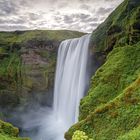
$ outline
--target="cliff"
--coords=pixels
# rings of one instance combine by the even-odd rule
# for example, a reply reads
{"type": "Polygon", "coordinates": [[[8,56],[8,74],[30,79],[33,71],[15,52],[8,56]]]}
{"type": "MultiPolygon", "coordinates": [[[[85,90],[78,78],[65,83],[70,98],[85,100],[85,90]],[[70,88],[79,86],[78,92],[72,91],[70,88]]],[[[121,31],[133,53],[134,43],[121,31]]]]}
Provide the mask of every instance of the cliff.
{"type": "Polygon", "coordinates": [[[96,60],[96,61],[101,63],[101,67],[97,70],[94,76],[92,77],[89,91],[87,96],[81,100],[79,122],[70,128],[68,132],[66,132],[65,137],[67,140],[71,140],[73,133],[77,130],[84,131],[88,136],[94,140],[132,140],[132,138],[136,140],[139,139],[140,112],[140,48],[140,1],[136,0],[125,0],[106,20],[106,21],[99,26],[92,34],[92,39],[90,44],[91,48],[91,52],[96,60]]]}
{"type": "Polygon", "coordinates": [[[31,102],[37,102],[41,104],[46,104],[46,101],[49,105],[50,102],[46,100],[51,100],[52,94],[52,90],[54,82],[54,77],[56,62],[57,50],[60,43],[63,40],[71,38],[79,37],[83,35],[83,33],[72,31],[65,30],[47,31],[36,30],[34,31],[26,31],[4,32],[0,32],[0,108],[14,108],[18,106],[18,105],[22,105],[27,104],[31,102]]]}

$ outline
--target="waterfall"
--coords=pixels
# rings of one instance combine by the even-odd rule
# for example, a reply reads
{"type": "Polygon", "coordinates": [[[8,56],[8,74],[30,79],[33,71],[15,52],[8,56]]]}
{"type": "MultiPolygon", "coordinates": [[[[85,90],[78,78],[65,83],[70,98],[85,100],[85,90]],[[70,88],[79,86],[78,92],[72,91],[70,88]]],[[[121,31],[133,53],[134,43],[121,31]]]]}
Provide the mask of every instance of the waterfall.
{"type": "Polygon", "coordinates": [[[54,98],[54,102],[53,106],[54,110],[54,114],[56,115],[56,120],[62,122],[66,125],[66,128],[68,128],[77,121],[79,112],[79,106],[81,98],[83,97],[86,91],[87,87],[88,78],[87,69],[88,53],[88,49],[90,37],[92,35],[86,35],[82,37],[74,39],[66,40],[61,43],[59,47],[57,60],[57,64],[55,81],[54,98]]]}
{"type": "Polygon", "coordinates": [[[90,34],[78,38],[66,40],[61,43],[59,47],[57,59],[57,64],[55,77],[54,96],[53,105],[53,109],[51,108],[42,108],[36,112],[29,115],[30,119],[25,117],[23,117],[27,119],[25,120],[30,120],[30,122],[24,123],[24,126],[25,130],[30,130],[34,128],[38,128],[38,132],[31,135],[32,140],[64,140],[64,133],[68,130],[70,126],[77,122],[78,118],[80,101],[87,91],[89,82],[88,66],[87,65],[89,55],[88,54],[89,47],[90,34]]]}
{"type": "Polygon", "coordinates": [[[87,81],[87,68],[88,54],[88,50],[90,35],[86,35],[82,37],[74,39],[66,40],[61,43],[59,47],[57,61],[56,76],[55,81],[54,100],[54,111],[58,120],[66,122],[68,126],[70,126],[77,121],[78,115],[78,111],[80,100],[84,95],[87,87],[86,83],[87,81]]]}

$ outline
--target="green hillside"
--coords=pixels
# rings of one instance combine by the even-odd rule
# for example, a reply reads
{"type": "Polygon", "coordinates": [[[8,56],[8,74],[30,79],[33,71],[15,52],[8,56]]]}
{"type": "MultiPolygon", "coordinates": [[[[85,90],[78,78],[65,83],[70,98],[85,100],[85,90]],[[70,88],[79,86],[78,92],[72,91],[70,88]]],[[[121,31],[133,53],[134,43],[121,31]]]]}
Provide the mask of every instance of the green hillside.
{"type": "Polygon", "coordinates": [[[100,67],[92,78],[89,91],[87,96],[82,99],[80,106],[80,111],[79,122],[70,128],[68,132],[65,134],[66,140],[71,140],[73,134],[76,130],[80,130],[85,132],[88,136],[94,140],[121,140],[125,139],[130,140],[139,140],[140,111],[140,47],[140,1],[136,0],[125,0],[108,18],[108,19],[95,30],[92,35],[92,48],[93,54],[100,53],[102,52],[105,63],[100,67]]]}

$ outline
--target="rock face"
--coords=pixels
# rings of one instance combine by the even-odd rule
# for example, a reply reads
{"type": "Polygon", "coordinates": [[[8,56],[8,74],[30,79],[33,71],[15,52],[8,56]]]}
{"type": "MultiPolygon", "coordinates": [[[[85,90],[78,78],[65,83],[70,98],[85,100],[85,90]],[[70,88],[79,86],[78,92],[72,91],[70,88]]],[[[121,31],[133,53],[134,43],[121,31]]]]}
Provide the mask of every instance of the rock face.
{"type": "Polygon", "coordinates": [[[37,100],[40,102],[45,103],[48,97],[50,101],[50,99],[47,95],[46,92],[49,92],[52,88],[53,90],[55,69],[56,63],[56,59],[58,47],[60,43],[61,42],[55,41],[47,41],[41,40],[37,41],[33,39],[26,42],[22,48],[21,47],[20,53],[22,64],[21,77],[22,75],[22,90],[23,96],[29,95],[30,92],[30,97],[31,97],[33,101],[37,100]],[[46,98],[43,97],[46,96],[46,98]]]}
{"type": "Polygon", "coordinates": [[[66,132],[65,137],[67,140],[71,140],[73,135],[76,130],[84,131],[88,136],[94,140],[119,140],[132,139],[132,137],[135,139],[139,139],[140,113],[140,77],[139,79],[140,71],[140,31],[139,27],[140,19],[140,1],[136,0],[124,0],[124,2],[108,17],[106,21],[97,28],[92,34],[91,49],[91,53],[98,64],[101,64],[101,66],[92,77],[91,82],[90,88],[87,96],[81,100],[80,107],[80,111],[79,122],[70,128],[68,132],[66,132]]]}
{"type": "MultiPolygon", "coordinates": [[[[21,72],[22,86],[22,90],[23,96],[29,95],[30,92],[30,96],[34,102],[36,100],[43,103],[47,102],[44,100],[47,100],[47,94],[46,94],[49,90],[53,89],[54,79],[55,69],[56,63],[57,49],[59,45],[59,43],[58,43],[54,46],[55,45],[49,46],[42,44],[37,46],[37,44],[32,44],[31,47],[29,43],[28,42],[29,46],[23,47],[20,51],[21,55],[22,67],[21,72]],[[45,96],[41,97],[41,95],[45,95],[46,97],[45,99],[43,99],[44,97],[45,96]]],[[[49,96],[48,98],[50,99],[49,96]]]]}
{"type": "Polygon", "coordinates": [[[33,31],[27,31],[5,32],[0,32],[0,108],[14,108],[21,104],[25,105],[32,102],[37,102],[43,105],[47,103],[51,105],[52,92],[54,83],[54,77],[56,62],[57,52],[59,45],[62,40],[79,37],[85,34],[84,33],[63,30],[59,31],[44,31],[37,30],[33,31]],[[48,103],[47,99],[49,100],[48,103]]]}

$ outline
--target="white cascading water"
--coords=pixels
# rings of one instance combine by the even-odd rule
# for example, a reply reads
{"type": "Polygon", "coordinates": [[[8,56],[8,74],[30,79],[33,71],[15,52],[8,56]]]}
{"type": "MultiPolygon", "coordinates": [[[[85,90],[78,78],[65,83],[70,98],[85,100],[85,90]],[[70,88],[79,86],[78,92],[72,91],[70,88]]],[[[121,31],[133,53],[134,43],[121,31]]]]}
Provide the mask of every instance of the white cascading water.
{"type": "Polygon", "coordinates": [[[65,131],[73,124],[78,120],[79,108],[80,101],[81,99],[84,95],[86,91],[87,87],[88,72],[87,71],[88,51],[89,42],[90,38],[91,35],[86,35],[82,37],[74,39],[66,40],[64,41],[60,44],[58,54],[57,61],[56,76],[55,81],[54,100],[54,113],[56,116],[56,120],[61,123],[62,121],[65,126],[65,131]]]}
{"type": "Polygon", "coordinates": [[[64,140],[64,134],[69,128],[72,125],[78,120],[79,108],[80,101],[81,99],[85,94],[87,90],[89,81],[89,76],[87,68],[88,57],[89,47],[90,34],[86,35],[81,37],[82,38],[77,38],[63,41],[60,45],[59,47],[57,60],[57,64],[55,80],[54,94],[53,109],[41,109],[35,114],[32,113],[31,120],[25,127],[27,129],[31,129],[31,126],[35,128],[37,125],[39,129],[39,131],[37,134],[32,136],[32,140],[64,140]]]}
{"type": "Polygon", "coordinates": [[[80,99],[84,96],[87,85],[86,86],[87,80],[87,71],[88,51],[88,47],[89,43],[90,35],[86,35],[82,37],[74,39],[67,40],[62,42],[59,48],[57,60],[56,76],[55,81],[54,100],[54,111],[56,115],[56,119],[63,121],[69,126],[76,122],[78,117],[78,111],[80,99]]]}

